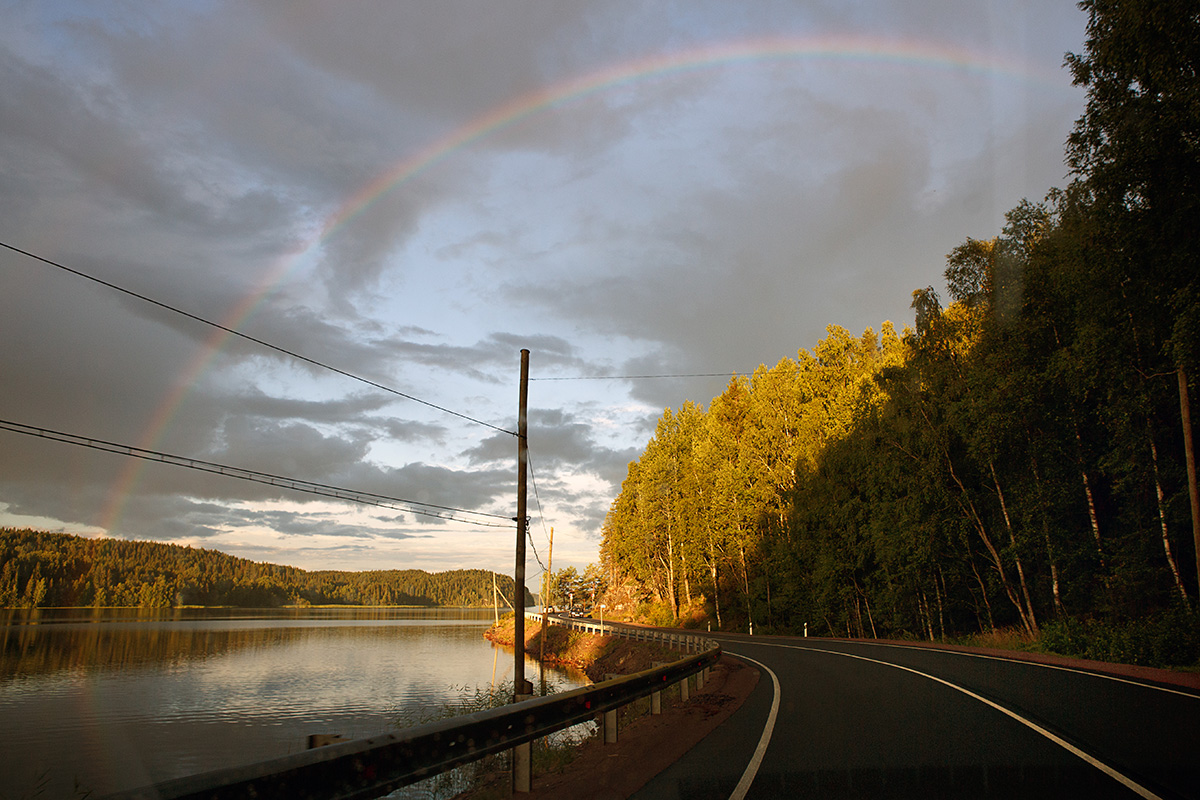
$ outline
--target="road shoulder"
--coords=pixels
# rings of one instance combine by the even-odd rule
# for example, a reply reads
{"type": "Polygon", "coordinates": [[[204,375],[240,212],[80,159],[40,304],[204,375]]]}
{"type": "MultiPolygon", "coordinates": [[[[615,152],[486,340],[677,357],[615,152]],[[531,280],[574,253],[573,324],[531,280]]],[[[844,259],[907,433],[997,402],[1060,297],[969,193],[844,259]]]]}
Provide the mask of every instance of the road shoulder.
{"type": "MultiPolygon", "coordinates": [[[[739,709],[758,683],[758,670],[728,656],[724,656],[712,669],[703,689],[693,693],[687,703],[664,701],[661,716],[645,714],[624,722],[615,745],[605,745],[597,735],[581,746],[575,758],[559,772],[533,776],[533,792],[514,796],[534,800],[560,800],[566,796],[575,800],[624,800],[685,754],[739,709]]],[[[493,787],[483,787],[479,796],[497,797],[493,787]]],[[[509,796],[507,790],[498,796],[509,796]]]]}

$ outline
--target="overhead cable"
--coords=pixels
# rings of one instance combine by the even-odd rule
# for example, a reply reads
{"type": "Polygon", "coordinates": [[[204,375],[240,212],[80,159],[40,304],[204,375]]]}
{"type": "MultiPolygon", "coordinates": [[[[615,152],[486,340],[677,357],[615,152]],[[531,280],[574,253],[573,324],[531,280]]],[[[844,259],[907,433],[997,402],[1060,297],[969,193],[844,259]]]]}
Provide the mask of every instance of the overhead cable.
{"type": "Polygon", "coordinates": [[[739,374],[750,374],[748,373],[740,373],[736,372],[710,373],[661,374],[623,375],[588,376],[530,377],[529,381],[574,381],[597,380],[629,380],[652,379],[728,377],[739,374]]]}
{"type": "Polygon", "coordinates": [[[298,360],[360,382],[417,403],[502,433],[518,435],[512,431],[416,397],[406,393],[257,338],[163,302],[33,253],[0,241],[0,246],[12,251],[161,308],[298,360]]]}
{"type": "MultiPolygon", "coordinates": [[[[527,448],[526,453],[526,459],[529,471],[529,474],[534,491],[535,503],[538,509],[538,516],[541,522],[544,534],[546,533],[545,518],[540,501],[532,463],[532,459],[527,448]]],[[[528,525],[527,524],[526,529],[529,542],[533,550],[537,562],[541,567],[543,572],[547,571],[547,567],[541,560],[528,525]]]]}
{"type": "Polygon", "coordinates": [[[122,455],[201,471],[273,486],[299,492],[401,511],[418,515],[484,527],[509,528],[509,523],[467,518],[458,515],[464,514],[499,520],[508,519],[502,515],[456,508],[355,490],[165,453],[0,419],[0,429],[122,455]]]}

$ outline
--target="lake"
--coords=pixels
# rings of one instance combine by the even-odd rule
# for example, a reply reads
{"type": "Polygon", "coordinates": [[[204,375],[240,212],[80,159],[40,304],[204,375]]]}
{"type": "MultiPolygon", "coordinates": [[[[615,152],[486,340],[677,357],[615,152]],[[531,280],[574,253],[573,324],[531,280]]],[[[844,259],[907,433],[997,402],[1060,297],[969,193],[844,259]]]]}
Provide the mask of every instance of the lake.
{"type": "MultiPolygon", "coordinates": [[[[461,691],[512,680],[513,655],[482,638],[493,612],[489,609],[322,608],[269,610],[183,609],[155,613],[131,609],[0,611],[0,770],[5,798],[82,796],[89,790],[98,794],[302,751],[310,734],[337,734],[357,739],[396,729],[396,716],[458,698],[461,691]]],[[[586,684],[584,676],[554,669],[550,678],[563,690],[586,684]]],[[[537,682],[538,665],[528,660],[525,676],[537,682]]]]}

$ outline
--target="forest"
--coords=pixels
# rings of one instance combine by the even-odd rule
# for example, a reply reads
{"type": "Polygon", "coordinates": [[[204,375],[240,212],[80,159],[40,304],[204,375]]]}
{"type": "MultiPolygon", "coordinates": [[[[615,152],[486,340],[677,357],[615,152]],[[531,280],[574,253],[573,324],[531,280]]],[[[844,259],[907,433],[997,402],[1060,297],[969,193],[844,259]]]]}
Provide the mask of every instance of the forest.
{"type": "Polygon", "coordinates": [[[1089,17],[1085,51],[1065,59],[1076,84],[1086,89],[1087,105],[1065,143],[1070,185],[1014,207],[992,239],[965,238],[946,256],[944,297],[931,286],[913,291],[914,327],[897,332],[890,322],[857,336],[834,325],[813,349],[733,380],[705,407],[691,402],[664,411],[642,455],[632,464],[604,524],[601,557],[613,600],[618,588],[650,618],[709,620],[718,628],[844,636],[941,638],[1006,629],[1034,638],[1065,621],[1169,620],[1196,633],[1200,529],[1190,417],[1200,312],[1200,15],[1185,3],[1081,2],[1089,17]]]}
{"type": "MultiPolygon", "coordinates": [[[[505,603],[513,600],[513,577],[476,569],[429,573],[421,570],[339,571],[306,571],[298,568],[250,561],[207,549],[151,542],[86,537],[22,529],[4,528],[0,530],[0,608],[79,607],[121,607],[164,608],[184,606],[227,606],[265,608],[287,605],[330,605],[483,607],[493,605],[493,577],[505,603]]],[[[533,597],[527,593],[527,604],[533,605],[533,597]]]]}

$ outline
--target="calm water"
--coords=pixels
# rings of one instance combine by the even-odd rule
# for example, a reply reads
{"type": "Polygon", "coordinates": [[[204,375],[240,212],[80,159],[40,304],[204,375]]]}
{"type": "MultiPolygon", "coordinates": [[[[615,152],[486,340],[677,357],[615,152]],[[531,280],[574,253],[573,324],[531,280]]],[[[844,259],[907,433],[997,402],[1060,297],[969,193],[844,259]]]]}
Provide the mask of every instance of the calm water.
{"type": "MultiPolygon", "coordinates": [[[[74,786],[102,793],[304,750],[309,733],[334,733],[357,739],[393,729],[396,713],[457,698],[456,687],[478,687],[512,679],[512,655],[483,640],[482,633],[493,617],[490,610],[438,609],[332,609],[251,611],[226,609],[169,611],[158,615],[134,611],[0,612],[0,798],[83,796],[74,786]]],[[[583,684],[583,677],[556,671],[553,679],[564,689],[583,684]]],[[[536,680],[538,666],[530,661],[525,674],[536,680]]]]}

